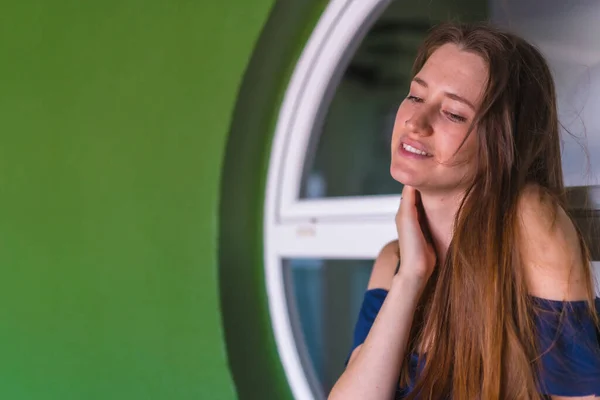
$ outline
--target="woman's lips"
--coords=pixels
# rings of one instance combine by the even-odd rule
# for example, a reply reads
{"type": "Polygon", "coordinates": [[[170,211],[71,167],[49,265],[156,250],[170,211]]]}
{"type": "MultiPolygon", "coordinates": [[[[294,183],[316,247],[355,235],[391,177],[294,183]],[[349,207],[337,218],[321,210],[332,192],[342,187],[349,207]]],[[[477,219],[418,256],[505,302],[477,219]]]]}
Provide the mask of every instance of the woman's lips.
{"type": "Polygon", "coordinates": [[[402,156],[411,158],[416,159],[427,159],[432,157],[432,155],[423,150],[416,146],[401,141],[398,151],[402,156]]]}

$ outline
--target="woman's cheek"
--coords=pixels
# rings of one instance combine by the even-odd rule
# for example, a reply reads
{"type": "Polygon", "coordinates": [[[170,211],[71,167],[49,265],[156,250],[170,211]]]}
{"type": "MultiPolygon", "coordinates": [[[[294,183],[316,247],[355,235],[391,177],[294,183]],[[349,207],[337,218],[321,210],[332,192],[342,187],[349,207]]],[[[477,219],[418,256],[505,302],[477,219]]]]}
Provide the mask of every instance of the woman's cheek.
{"type": "Polygon", "coordinates": [[[465,162],[469,163],[474,160],[475,156],[476,144],[473,138],[468,138],[463,144],[462,140],[455,145],[458,150],[457,155],[456,154],[458,160],[463,163],[465,162]]]}
{"type": "Polygon", "coordinates": [[[453,137],[448,134],[442,136],[442,141],[438,143],[435,147],[437,151],[440,161],[451,166],[458,164],[462,164],[470,158],[469,153],[470,153],[466,141],[461,148],[462,140],[457,136],[453,137]]]}

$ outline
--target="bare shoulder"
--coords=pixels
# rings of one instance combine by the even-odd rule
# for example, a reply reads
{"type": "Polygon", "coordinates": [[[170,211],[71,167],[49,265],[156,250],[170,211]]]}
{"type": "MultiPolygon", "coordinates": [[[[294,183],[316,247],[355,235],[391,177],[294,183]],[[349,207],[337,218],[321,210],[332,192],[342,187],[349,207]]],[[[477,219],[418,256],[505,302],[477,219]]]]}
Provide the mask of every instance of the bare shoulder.
{"type": "Polygon", "coordinates": [[[388,243],[381,249],[374,263],[370,278],[368,285],[368,289],[382,288],[388,290],[390,289],[393,278],[399,259],[399,248],[397,239],[388,243]]]}
{"type": "Polygon", "coordinates": [[[520,255],[530,293],[535,296],[555,300],[573,300],[584,299],[586,295],[586,270],[589,266],[583,258],[578,233],[571,219],[563,208],[554,201],[551,196],[538,186],[534,185],[529,185],[520,193],[517,210],[517,225],[520,255]]]}

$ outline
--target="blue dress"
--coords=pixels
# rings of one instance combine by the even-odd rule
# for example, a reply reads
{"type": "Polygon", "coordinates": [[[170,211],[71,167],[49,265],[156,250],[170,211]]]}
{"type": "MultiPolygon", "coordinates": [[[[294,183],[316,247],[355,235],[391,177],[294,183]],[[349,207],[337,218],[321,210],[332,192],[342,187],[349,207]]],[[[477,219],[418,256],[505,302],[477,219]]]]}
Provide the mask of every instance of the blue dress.
{"type": "MultiPolygon", "coordinates": [[[[538,335],[539,348],[544,354],[541,358],[542,367],[539,379],[541,385],[540,392],[544,395],[571,396],[600,395],[600,334],[591,318],[585,301],[562,302],[532,297],[535,306],[540,312],[534,317],[538,335]],[[562,322],[558,320],[563,307],[566,307],[562,322]]],[[[366,291],[354,332],[353,343],[351,351],[364,342],[388,293],[385,289],[372,289],[366,291]]],[[[413,383],[418,372],[418,355],[413,353],[409,367],[409,374],[413,383]]],[[[402,399],[412,388],[398,388],[396,399],[402,399]]],[[[600,298],[595,299],[596,310],[600,313],[600,298]]]]}

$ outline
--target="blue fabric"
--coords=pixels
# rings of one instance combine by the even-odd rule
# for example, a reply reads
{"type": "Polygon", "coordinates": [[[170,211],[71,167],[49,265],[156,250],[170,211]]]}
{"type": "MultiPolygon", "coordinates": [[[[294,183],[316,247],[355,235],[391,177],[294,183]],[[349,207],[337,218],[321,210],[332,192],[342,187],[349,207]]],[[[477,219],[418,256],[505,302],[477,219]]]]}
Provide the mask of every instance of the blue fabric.
{"type": "MultiPolygon", "coordinates": [[[[537,328],[539,348],[541,352],[540,393],[546,395],[573,396],[581,396],[593,394],[600,395],[600,335],[588,313],[586,302],[582,301],[562,302],[532,297],[535,313],[534,320],[537,328]],[[565,312],[561,315],[564,306],[565,312]]],[[[388,293],[385,289],[372,289],[365,292],[363,301],[354,332],[352,350],[364,342],[388,293]]],[[[409,368],[410,376],[414,379],[418,372],[418,355],[412,354],[409,368]]],[[[409,392],[410,388],[398,388],[396,399],[400,399],[409,392]]],[[[596,298],[595,303],[596,309],[600,317],[600,298],[596,298]]]]}

